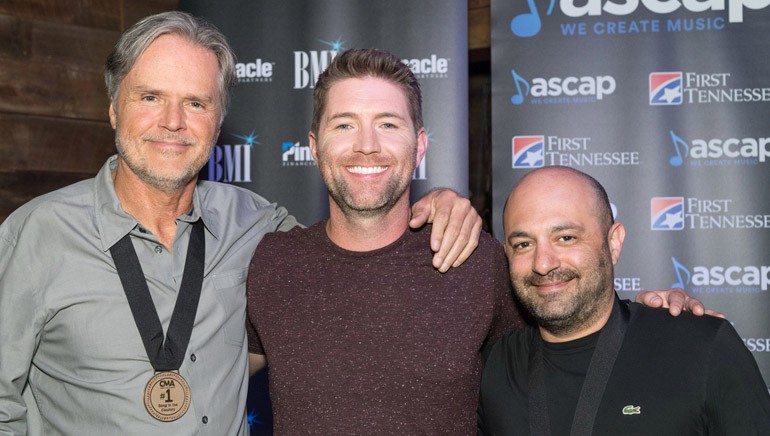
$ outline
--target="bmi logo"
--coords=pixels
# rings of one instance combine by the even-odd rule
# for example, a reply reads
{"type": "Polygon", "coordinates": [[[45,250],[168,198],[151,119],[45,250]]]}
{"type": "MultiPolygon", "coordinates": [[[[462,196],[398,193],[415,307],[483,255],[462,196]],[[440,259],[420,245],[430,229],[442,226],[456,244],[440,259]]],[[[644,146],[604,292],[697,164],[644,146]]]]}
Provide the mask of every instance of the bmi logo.
{"type": "Polygon", "coordinates": [[[683,87],[682,72],[654,72],[649,75],[649,105],[681,105],[683,100],[683,87]]]}
{"type": "Polygon", "coordinates": [[[544,166],[544,135],[535,135],[533,136],[514,136],[512,140],[512,168],[521,169],[539,168],[544,166]]]}
{"type": "Polygon", "coordinates": [[[660,231],[679,230],[683,230],[685,222],[684,217],[684,197],[653,197],[651,200],[651,229],[660,231]]]}
{"type": "Polygon", "coordinates": [[[201,174],[207,174],[208,180],[224,182],[251,182],[251,171],[252,167],[251,160],[252,152],[255,144],[260,144],[256,136],[253,131],[248,135],[231,134],[242,140],[242,144],[215,144],[208,162],[208,171],[201,174]]]}
{"type": "Polygon", "coordinates": [[[319,76],[326,68],[333,58],[340,52],[344,50],[344,42],[339,38],[334,41],[328,41],[320,40],[318,41],[330,48],[323,50],[294,51],[294,89],[300,89],[313,88],[319,76]]]}

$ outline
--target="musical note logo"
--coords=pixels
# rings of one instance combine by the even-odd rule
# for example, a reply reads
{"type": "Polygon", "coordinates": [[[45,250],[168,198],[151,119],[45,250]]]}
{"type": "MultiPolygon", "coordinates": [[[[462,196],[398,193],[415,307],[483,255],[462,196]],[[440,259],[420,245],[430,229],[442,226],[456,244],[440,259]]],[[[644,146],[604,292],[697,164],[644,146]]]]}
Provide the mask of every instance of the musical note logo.
{"type": "MultiPolygon", "coordinates": [[[[530,11],[516,16],[511,20],[510,26],[512,33],[520,37],[530,37],[538,34],[542,26],[542,23],[537,9],[533,0],[527,0],[529,10],[530,11]]],[[[556,0],[551,0],[549,6],[547,13],[550,16],[553,10],[556,0]]]]}
{"type": "Polygon", "coordinates": [[[515,105],[519,105],[523,103],[525,97],[529,92],[529,85],[527,81],[516,73],[515,70],[511,70],[512,76],[517,89],[517,94],[514,94],[511,98],[511,102],[515,105]],[[525,85],[525,90],[522,92],[521,84],[525,85]]]}
{"type": "MultiPolygon", "coordinates": [[[[522,38],[528,38],[537,35],[543,25],[542,21],[540,21],[540,16],[535,5],[535,0],[527,0],[527,6],[529,7],[529,11],[514,17],[511,21],[511,31],[513,34],[522,38]]],[[[550,15],[557,0],[551,0],[551,2],[548,6],[548,11],[546,15],[550,15]]]]}
{"type": "Polygon", "coordinates": [[[670,133],[674,146],[676,152],[676,156],[672,156],[669,161],[671,166],[677,167],[681,166],[684,162],[684,157],[688,156],[689,149],[689,145],[683,140],[679,137],[671,129],[670,133]]]}
{"type": "Polygon", "coordinates": [[[684,289],[685,285],[689,284],[691,276],[690,272],[688,271],[686,267],[681,264],[673,257],[671,257],[678,280],[679,281],[671,285],[672,288],[680,288],[684,289]],[[683,281],[682,274],[682,272],[686,277],[683,281]]]}

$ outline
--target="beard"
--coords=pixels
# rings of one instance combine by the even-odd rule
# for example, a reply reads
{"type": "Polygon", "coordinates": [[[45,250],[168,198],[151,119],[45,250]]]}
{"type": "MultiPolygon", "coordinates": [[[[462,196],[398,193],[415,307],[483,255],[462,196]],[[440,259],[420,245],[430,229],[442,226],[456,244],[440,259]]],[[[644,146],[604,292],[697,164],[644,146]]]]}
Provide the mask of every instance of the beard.
{"type": "MultiPolygon", "coordinates": [[[[318,163],[321,174],[331,197],[344,214],[367,218],[382,216],[390,212],[397,202],[402,198],[409,188],[415,167],[416,148],[414,148],[407,159],[411,164],[403,168],[399,174],[393,174],[382,187],[377,186],[370,189],[365,183],[360,186],[354,186],[342,175],[333,171],[332,165],[328,164],[324,158],[323,154],[319,149],[319,159],[318,163]]],[[[364,164],[377,166],[378,162],[353,162],[348,165],[364,164]]],[[[345,163],[341,167],[349,164],[345,163]]]]}
{"type": "Polygon", "coordinates": [[[334,202],[341,208],[345,215],[354,214],[363,217],[370,217],[381,216],[387,214],[404,194],[409,186],[409,182],[405,183],[396,179],[389,179],[380,193],[372,192],[357,195],[353,193],[349,184],[342,177],[335,177],[326,183],[330,194],[334,202]]]}
{"type": "Polygon", "coordinates": [[[609,250],[606,244],[600,256],[580,271],[572,268],[559,268],[550,272],[545,276],[534,273],[518,278],[511,276],[516,294],[522,304],[536,320],[537,324],[556,336],[564,336],[580,331],[596,322],[604,313],[607,298],[613,288],[613,276],[609,250]],[[572,279],[573,288],[543,295],[538,292],[536,287],[547,283],[564,282],[572,279]]]}
{"type": "MultiPolygon", "coordinates": [[[[163,135],[146,135],[134,141],[128,140],[131,145],[124,148],[122,139],[116,135],[116,146],[119,156],[131,171],[146,184],[160,191],[171,193],[180,190],[196,177],[208,159],[210,153],[202,153],[194,159],[189,161],[173,173],[163,173],[148,163],[146,156],[139,152],[140,148],[134,144],[150,141],[173,141],[191,147],[199,146],[197,141],[175,134],[167,134],[163,135]]],[[[179,154],[172,151],[164,151],[161,156],[171,158],[179,154]]]]}

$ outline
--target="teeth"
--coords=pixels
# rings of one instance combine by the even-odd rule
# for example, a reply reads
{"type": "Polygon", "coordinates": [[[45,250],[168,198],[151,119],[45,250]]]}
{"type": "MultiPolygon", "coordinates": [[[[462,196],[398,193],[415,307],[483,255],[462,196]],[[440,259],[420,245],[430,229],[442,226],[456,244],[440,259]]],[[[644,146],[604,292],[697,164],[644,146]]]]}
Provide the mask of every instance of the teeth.
{"type": "Polygon", "coordinates": [[[374,174],[384,172],[386,169],[386,167],[378,166],[372,167],[366,166],[368,167],[360,166],[355,166],[351,167],[348,167],[348,170],[353,173],[360,174],[374,174]]]}

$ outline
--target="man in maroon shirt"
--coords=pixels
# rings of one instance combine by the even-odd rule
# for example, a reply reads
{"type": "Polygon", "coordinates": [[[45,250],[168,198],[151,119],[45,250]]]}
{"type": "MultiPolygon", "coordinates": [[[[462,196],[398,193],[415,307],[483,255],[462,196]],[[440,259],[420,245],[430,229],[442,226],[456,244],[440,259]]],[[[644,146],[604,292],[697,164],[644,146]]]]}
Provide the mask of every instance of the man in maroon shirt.
{"type": "Polygon", "coordinates": [[[513,302],[503,250],[498,242],[483,232],[475,253],[464,264],[443,274],[433,268],[428,244],[429,228],[409,230],[409,188],[413,172],[427,150],[428,140],[422,120],[420,86],[409,68],[391,53],[371,49],[348,51],[337,56],[318,80],[314,93],[314,112],[309,144],[329,192],[330,218],[314,226],[265,237],[257,249],[249,271],[248,285],[249,350],[254,369],[270,361],[270,390],[276,434],[474,434],[480,372],[480,349],[506,332],[524,324],[513,302]]]}

